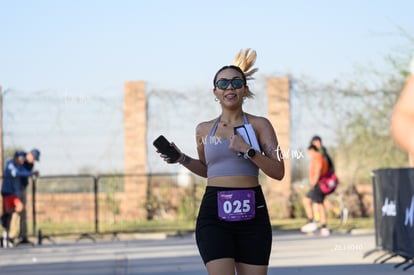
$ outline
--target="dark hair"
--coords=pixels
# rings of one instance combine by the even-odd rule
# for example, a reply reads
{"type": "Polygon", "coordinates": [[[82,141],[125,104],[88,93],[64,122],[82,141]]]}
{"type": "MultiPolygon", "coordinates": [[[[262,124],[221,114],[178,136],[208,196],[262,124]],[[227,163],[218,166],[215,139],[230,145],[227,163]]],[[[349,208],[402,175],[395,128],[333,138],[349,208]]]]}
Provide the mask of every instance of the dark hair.
{"type": "Polygon", "coordinates": [[[320,136],[316,135],[312,137],[311,142],[315,141],[319,140],[318,141],[322,142],[322,140],[320,136]]]}
{"type": "MultiPolygon", "coordinates": [[[[245,74],[241,68],[237,66],[233,65],[226,65],[219,69],[216,73],[213,80],[213,87],[216,88],[216,84],[217,78],[220,72],[221,72],[227,69],[232,69],[240,73],[241,74],[245,87],[247,84],[247,79],[245,74]]],[[[252,98],[254,95],[254,93],[249,90],[249,95],[248,93],[247,97],[252,98]]]]}
{"type": "Polygon", "coordinates": [[[15,151],[13,158],[15,158],[15,159],[21,156],[22,156],[21,152],[17,151],[15,151]]]}
{"type": "Polygon", "coordinates": [[[248,84],[247,83],[246,77],[244,73],[240,67],[233,65],[227,65],[225,66],[224,66],[220,69],[217,72],[214,77],[213,82],[213,86],[216,87],[216,83],[217,79],[219,73],[226,69],[231,69],[235,70],[241,74],[242,76],[243,82],[244,80],[244,85],[248,84]]]}
{"type": "Polygon", "coordinates": [[[311,144],[310,144],[308,148],[308,150],[313,150],[317,152],[319,151],[317,147],[315,145],[311,144]]]}

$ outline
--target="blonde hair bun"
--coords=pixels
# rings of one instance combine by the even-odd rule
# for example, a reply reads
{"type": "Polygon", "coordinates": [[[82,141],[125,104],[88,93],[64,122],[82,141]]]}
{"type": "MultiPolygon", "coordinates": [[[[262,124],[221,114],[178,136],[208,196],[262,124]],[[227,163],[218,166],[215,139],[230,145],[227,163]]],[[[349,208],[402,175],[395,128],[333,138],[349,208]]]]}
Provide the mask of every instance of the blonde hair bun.
{"type": "Polygon", "coordinates": [[[252,68],[256,60],[257,55],[255,50],[253,50],[249,48],[245,50],[241,49],[234,59],[233,64],[234,65],[239,67],[244,73],[247,79],[253,79],[253,74],[257,72],[259,68],[252,68]]]}

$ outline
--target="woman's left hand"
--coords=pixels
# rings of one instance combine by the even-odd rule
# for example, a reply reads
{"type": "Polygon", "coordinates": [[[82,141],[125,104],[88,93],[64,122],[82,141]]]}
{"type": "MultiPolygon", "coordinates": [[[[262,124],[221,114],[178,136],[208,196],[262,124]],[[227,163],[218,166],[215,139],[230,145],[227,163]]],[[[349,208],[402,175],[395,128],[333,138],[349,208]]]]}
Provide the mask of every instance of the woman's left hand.
{"type": "Polygon", "coordinates": [[[239,134],[235,134],[230,137],[230,142],[229,149],[234,151],[237,152],[243,153],[243,154],[249,150],[250,146],[250,145],[245,142],[243,138],[239,134]]]}

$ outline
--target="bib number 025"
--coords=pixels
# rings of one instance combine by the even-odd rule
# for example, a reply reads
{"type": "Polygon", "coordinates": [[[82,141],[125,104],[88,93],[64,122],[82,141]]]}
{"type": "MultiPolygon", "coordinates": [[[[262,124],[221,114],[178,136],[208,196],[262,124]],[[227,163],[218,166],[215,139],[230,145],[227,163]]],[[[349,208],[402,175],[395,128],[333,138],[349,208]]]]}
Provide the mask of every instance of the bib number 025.
{"type": "Polygon", "coordinates": [[[222,191],[218,193],[218,215],[221,220],[230,221],[240,221],[253,219],[255,215],[255,195],[253,190],[231,190],[229,191],[222,191]]]}
{"type": "Polygon", "coordinates": [[[223,209],[226,214],[231,214],[248,213],[251,209],[250,202],[251,201],[246,199],[241,202],[240,200],[234,200],[233,202],[229,201],[225,201],[223,204],[223,209]]]}

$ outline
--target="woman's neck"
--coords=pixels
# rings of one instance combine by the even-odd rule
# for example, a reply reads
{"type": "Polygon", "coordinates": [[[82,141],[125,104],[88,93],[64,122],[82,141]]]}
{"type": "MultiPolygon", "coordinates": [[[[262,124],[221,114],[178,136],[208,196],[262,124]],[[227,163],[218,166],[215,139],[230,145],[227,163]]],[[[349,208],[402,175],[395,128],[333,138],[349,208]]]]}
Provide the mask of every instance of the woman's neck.
{"type": "Polygon", "coordinates": [[[243,120],[243,112],[241,109],[240,111],[234,112],[223,111],[220,117],[220,123],[222,123],[225,128],[228,125],[238,125],[242,124],[243,120]]]}

